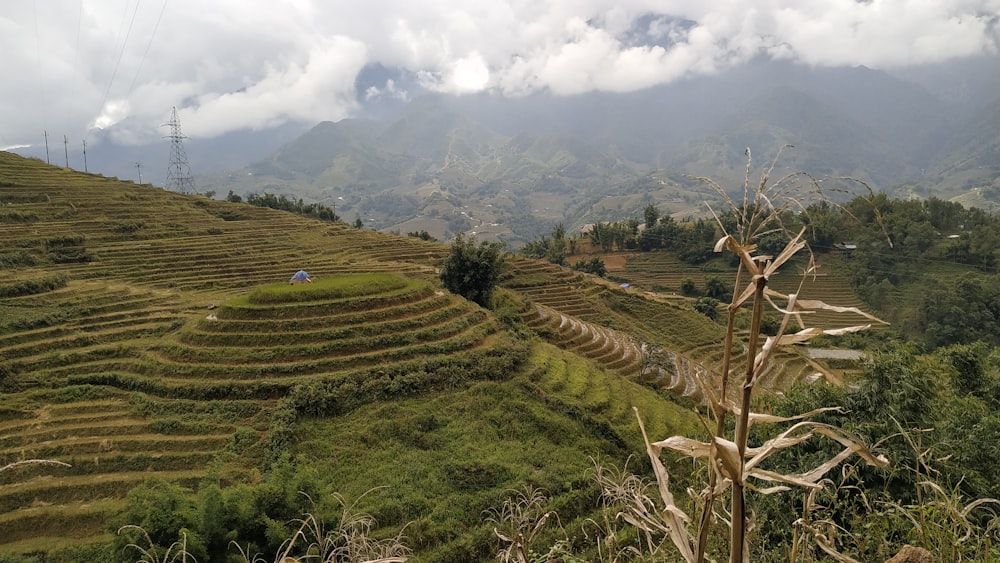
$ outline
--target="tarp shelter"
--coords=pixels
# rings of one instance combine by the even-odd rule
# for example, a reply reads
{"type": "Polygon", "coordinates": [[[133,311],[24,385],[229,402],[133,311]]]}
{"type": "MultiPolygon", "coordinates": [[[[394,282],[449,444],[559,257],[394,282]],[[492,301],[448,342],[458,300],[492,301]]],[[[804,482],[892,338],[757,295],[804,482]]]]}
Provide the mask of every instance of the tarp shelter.
{"type": "Polygon", "coordinates": [[[291,277],[290,282],[292,284],[296,284],[311,283],[311,278],[308,273],[303,270],[300,270],[291,277]]]}

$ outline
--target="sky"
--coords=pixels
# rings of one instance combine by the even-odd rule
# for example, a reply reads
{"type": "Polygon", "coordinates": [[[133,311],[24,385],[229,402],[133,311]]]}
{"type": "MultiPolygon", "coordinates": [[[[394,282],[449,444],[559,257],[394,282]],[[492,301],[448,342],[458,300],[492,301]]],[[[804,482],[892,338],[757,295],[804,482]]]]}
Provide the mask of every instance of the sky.
{"type": "Polygon", "coordinates": [[[521,96],[541,91],[564,96],[592,91],[625,92],[718,72],[761,56],[823,66],[863,66],[886,69],[941,62],[1000,51],[1000,0],[412,0],[5,0],[0,15],[0,149],[41,143],[42,131],[76,140],[99,137],[130,145],[162,139],[172,107],[176,107],[185,136],[207,138],[245,129],[261,130],[290,122],[336,121],[357,114],[364,102],[388,98],[404,100],[423,90],[462,94],[486,91],[503,96],[521,96]],[[359,76],[382,76],[379,82],[359,84],[359,76]],[[381,73],[362,72],[380,65],[381,73]]]}

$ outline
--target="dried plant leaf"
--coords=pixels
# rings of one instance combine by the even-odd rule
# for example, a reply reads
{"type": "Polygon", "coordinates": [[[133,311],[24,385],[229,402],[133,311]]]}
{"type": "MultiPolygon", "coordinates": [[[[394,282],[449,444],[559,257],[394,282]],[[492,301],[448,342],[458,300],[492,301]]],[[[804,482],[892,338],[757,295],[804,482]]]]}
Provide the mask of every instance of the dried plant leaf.
{"type": "Polygon", "coordinates": [[[838,312],[847,312],[854,313],[876,322],[888,325],[888,322],[878,318],[855,307],[846,307],[830,305],[818,300],[799,300],[798,305],[806,309],[820,309],[838,312]]]}
{"type": "Polygon", "coordinates": [[[740,295],[729,305],[730,311],[738,308],[756,294],[756,285],[761,276],[757,275],[751,278],[751,280],[740,295]]]}
{"type": "Polygon", "coordinates": [[[669,449],[696,459],[711,456],[711,444],[692,439],[682,436],[673,436],[664,440],[650,444],[653,446],[664,449],[669,449]]]}
{"type": "Polygon", "coordinates": [[[752,245],[744,245],[739,242],[731,235],[727,235],[718,240],[714,248],[714,252],[721,252],[726,246],[740,258],[741,262],[748,270],[753,277],[761,274],[761,269],[754,257],[750,254],[756,247],[752,245]]]}
{"type": "Polygon", "coordinates": [[[865,325],[859,325],[839,328],[837,329],[825,329],[823,334],[836,336],[870,329],[872,326],[870,323],[865,325]]]}
{"type": "Polygon", "coordinates": [[[782,335],[777,342],[777,346],[785,346],[803,343],[817,336],[826,335],[841,335],[849,333],[857,332],[871,328],[872,324],[866,324],[839,328],[835,329],[808,328],[791,334],[782,335]]]}
{"type": "Polygon", "coordinates": [[[814,482],[818,482],[829,470],[838,465],[849,457],[854,453],[854,449],[848,447],[835,456],[806,473],[801,474],[801,478],[814,482]]]}
{"type": "Polygon", "coordinates": [[[827,462],[809,472],[798,477],[812,482],[816,481],[831,468],[851,454],[856,454],[871,465],[878,467],[885,467],[889,461],[883,456],[876,456],[856,438],[848,436],[842,431],[827,424],[810,421],[803,421],[794,425],[776,437],[766,441],[760,448],[747,448],[747,455],[752,457],[746,464],[744,471],[748,471],[761,463],[778,450],[792,446],[807,440],[816,433],[826,436],[842,444],[849,452],[842,452],[832,459],[842,458],[835,463],[827,462]]]}
{"type": "Polygon", "coordinates": [[[792,490],[790,487],[782,485],[773,486],[771,487],[761,488],[754,486],[752,483],[748,482],[744,485],[749,488],[761,494],[768,495],[774,494],[782,492],[786,492],[792,490]]]}
{"type": "Polygon", "coordinates": [[[1000,500],[993,498],[980,498],[968,504],[962,509],[961,514],[963,517],[967,517],[971,511],[980,506],[989,503],[1000,504],[1000,500]]]}
{"type": "Polygon", "coordinates": [[[816,423],[815,431],[839,442],[847,448],[851,449],[869,464],[882,469],[888,465],[888,459],[881,455],[875,455],[867,448],[859,438],[849,436],[842,430],[827,424],[820,424],[816,423]]]}
{"type": "Polygon", "coordinates": [[[669,489],[669,475],[659,456],[661,449],[650,442],[637,408],[633,406],[646,447],[656,478],[661,499],[666,507],[660,515],[669,530],[669,536],[686,562],[694,562],[695,558],[693,550],[693,540],[685,525],[690,522],[690,518],[680,509],[675,504],[673,496],[669,489]]]}
{"type": "Polygon", "coordinates": [[[751,448],[747,448],[745,453],[750,459],[746,463],[745,471],[748,471],[764,461],[774,453],[779,450],[794,446],[807,440],[813,436],[812,431],[805,431],[804,433],[795,435],[788,435],[785,433],[766,441],[762,446],[751,448]]]}
{"type": "Polygon", "coordinates": [[[760,413],[756,413],[752,412],[748,414],[750,425],[758,422],[763,423],[780,423],[806,419],[825,412],[831,412],[844,413],[843,408],[839,407],[828,407],[818,408],[808,412],[793,416],[785,417],[775,415],[760,413]]]}
{"type": "Polygon", "coordinates": [[[805,479],[798,475],[786,475],[763,469],[756,468],[747,472],[747,476],[774,482],[779,482],[797,486],[803,488],[809,489],[814,488],[822,488],[822,486],[812,481],[805,479]]]}
{"type": "Polygon", "coordinates": [[[799,251],[806,246],[806,241],[802,239],[805,229],[804,227],[786,246],[764,269],[762,275],[768,280],[776,271],[780,267],[799,251]]]}
{"type": "Polygon", "coordinates": [[[715,450],[715,454],[720,462],[720,465],[723,475],[734,481],[742,482],[743,478],[743,463],[737,445],[733,442],[720,437],[714,437],[715,450]]]}
{"type": "Polygon", "coordinates": [[[860,563],[860,562],[848,556],[842,554],[833,547],[830,541],[824,534],[808,523],[800,518],[796,523],[811,535],[818,546],[835,560],[840,563],[860,563]]]}

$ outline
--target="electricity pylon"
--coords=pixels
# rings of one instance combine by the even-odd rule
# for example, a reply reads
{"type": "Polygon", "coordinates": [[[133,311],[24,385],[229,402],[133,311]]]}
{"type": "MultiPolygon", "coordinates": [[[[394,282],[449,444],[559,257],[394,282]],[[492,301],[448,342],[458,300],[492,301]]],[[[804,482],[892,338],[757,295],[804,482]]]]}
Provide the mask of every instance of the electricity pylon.
{"type": "Polygon", "coordinates": [[[184,193],[195,193],[194,181],[181,139],[187,138],[181,132],[181,127],[177,114],[176,107],[172,107],[170,121],[163,126],[170,126],[170,133],[166,138],[170,138],[171,144],[170,157],[167,176],[166,189],[184,193]]]}

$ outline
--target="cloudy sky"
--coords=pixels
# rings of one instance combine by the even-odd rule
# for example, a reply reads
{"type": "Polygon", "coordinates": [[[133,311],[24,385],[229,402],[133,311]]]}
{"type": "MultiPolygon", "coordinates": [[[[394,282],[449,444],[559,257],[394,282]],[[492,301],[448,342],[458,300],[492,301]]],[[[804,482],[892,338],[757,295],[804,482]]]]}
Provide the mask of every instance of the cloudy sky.
{"type": "Polygon", "coordinates": [[[177,106],[185,134],[204,138],[246,128],[261,129],[292,121],[336,120],[351,116],[365,99],[411,96],[416,88],[461,94],[487,90],[512,97],[542,90],[564,96],[593,90],[628,91],[722,70],[761,55],[819,65],[860,65],[886,69],[997,52],[1000,41],[1000,0],[446,0],[6,0],[0,8],[0,148],[39,143],[42,131],[77,139],[95,135],[94,128],[106,129],[119,142],[143,142],[161,138],[172,106],[177,106]],[[356,86],[359,72],[378,64],[403,79],[356,86]]]}

